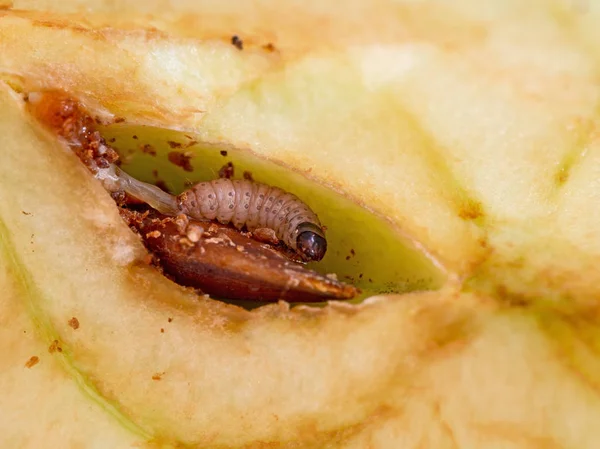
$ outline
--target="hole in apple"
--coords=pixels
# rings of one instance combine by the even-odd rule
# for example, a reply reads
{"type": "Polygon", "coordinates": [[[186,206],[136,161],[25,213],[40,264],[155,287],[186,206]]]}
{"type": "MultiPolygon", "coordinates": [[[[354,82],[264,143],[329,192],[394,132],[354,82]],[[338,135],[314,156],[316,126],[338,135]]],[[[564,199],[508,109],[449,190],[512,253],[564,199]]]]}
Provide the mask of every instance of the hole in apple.
{"type": "Polygon", "coordinates": [[[444,280],[443,274],[429,258],[387,220],[355,202],[293,170],[262,159],[246,150],[204,143],[196,136],[175,131],[127,124],[116,118],[112,124],[103,126],[89,115],[75,100],[62,93],[48,92],[28,94],[28,102],[34,115],[63,136],[80,159],[108,190],[119,197],[126,191],[155,205],[168,216],[129,209],[132,203],[124,197],[116,202],[127,206],[122,211],[126,220],[140,235],[165,274],[183,285],[198,287],[216,298],[229,298],[228,302],[251,308],[282,297],[294,303],[354,298],[351,302],[359,302],[366,297],[382,293],[406,293],[412,291],[438,289],[444,280]],[[212,180],[221,176],[235,177],[239,177],[277,187],[294,194],[317,214],[327,230],[329,250],[322,261],[309,264],[308,271],[289,261],[283,254],[287,250],[270,245],[261,246],[257,241],[223,225],[193,222],[197,228],[207,225],[210,229],[197,233],[194,243],[188,238],[187,225],[180,229],[175,216],[188,221],[174,197],[139,181],[155,184],[176,195],[199,182],[212,180]],[[240,301],[240,298],[257,298],[262,302],[240,301]],[[329,273],[333,273],[342,283],[331,279],[329,273]],[[361,288],[362,294],[357,296],[355,287],[361,288]],[[221,227],[211,232],[212,226],[221,227]],[[113,165],[116,160],[121,169],[113,165]]]}
{"type": "MultiPolygon", "coordinates": [[[[195,135],[176,131],[118,123],[98,128],[107,141],[121,154],[121,169],[139,180],[158,185],[173,194],[178,194],[197,182],[211,180],[219,177],[219,171],[229,164],[233,167],[234,178],[252,177],[255,181],[279,187],[295,194],[314,210],[327,230],[328,252],[322,261],[309,263],[308,267],[323,274],[335,273],[339,280],[350,283],[361,289],[362,294],[348,302],[357,303],[367,297],[382,293],[404,293],[415,291],[437,289],[443,284],[444,274],[434,263],[390,222],[342,195],[309,179],[305,176],[290,169],[260,158],[249,151],[228,147],[203,143],[195,135]]],[[[265,303],[230,301],[246,307],[254,307],[265,303]]]]}

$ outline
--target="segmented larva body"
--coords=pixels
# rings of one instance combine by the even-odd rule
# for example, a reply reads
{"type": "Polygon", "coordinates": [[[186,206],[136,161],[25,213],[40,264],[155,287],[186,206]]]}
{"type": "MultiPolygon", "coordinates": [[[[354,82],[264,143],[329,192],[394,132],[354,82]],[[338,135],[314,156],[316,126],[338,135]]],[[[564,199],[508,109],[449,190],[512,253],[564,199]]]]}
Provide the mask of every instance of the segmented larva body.
{"type": "Polygon", "coordinates": [[[238,229],[245,227],[250,231],[260,228],[269,228],[275,231],[277,237],[288,246],[303,255],[306,259],[319,260],[323,257],[326,249],[325,237],[317,215],[303,202],[296,196],[279,188],[246,180],[217,179],[212,181],[198,183],[177,197],[179,207],[182,212],[196,219],[216,220],[224,224],[231,223],[238,229]]]}

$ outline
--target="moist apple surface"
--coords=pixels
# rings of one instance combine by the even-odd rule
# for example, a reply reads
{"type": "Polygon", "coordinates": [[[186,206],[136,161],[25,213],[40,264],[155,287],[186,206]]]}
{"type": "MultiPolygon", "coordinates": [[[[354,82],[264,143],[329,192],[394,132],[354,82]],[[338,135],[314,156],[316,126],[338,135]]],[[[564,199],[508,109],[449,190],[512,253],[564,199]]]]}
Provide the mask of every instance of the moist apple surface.
{"type": "Polygon", "coordinates": [[[109,1],[87,6],[85,19],[76,15],[82,2],[14,2],[42,13],[5,11],[0,21],[1,71],[29,85],[60,87],[82,95],[102,113],[125,118],[128,125],[197,132],[203,142],[234,147],[293,168],[316,183],[335,187],[388,219],[439,262],[448,275],[439,291],[371,297],[359,305],[332,305],[322,309],[269,306],[251,312],[192,296],[136,264],[143,250],[122,226],[109,199],[45,133],[27,120],[16,97],[2,94],[0,173],[3,266],[2,331],[6,333],[1,381],[11,400],[0,421],[3,440],[27,447],[41,440],[69,446],[103,444],[119,447],[150,442],[208,447],[545,447],[594,448],[598,440],[596,423],[600,417],[598,353],[598,265],[600,261],[597,116],[599,51],[598,8],[574,8],[573,2],[424,2],[353,4],[332,10],[326,5],[257,2],[247,7],[223,6],[217,11],[204,2],[174,4],[162,15],[165,3],[116,5],[109,1]],[[48,390],[24,396],[32,372],[40,386],[56,385],[73,399],[68,405],[99,421],[78,433],[67,408],[48,390]],[[31,316],[44,319],[45,326],[33,325],[27,345],[16,344],[31,316]],[[230,44],[233,33],[243,38],[243,51],[230,44]],[[74,316],[81,325],[75,330],[69,324],[74,316]],[[45,414],[55,407],[56,422],[45,414]],[[271,41],[276,51],[262,48],[271,41]]]}

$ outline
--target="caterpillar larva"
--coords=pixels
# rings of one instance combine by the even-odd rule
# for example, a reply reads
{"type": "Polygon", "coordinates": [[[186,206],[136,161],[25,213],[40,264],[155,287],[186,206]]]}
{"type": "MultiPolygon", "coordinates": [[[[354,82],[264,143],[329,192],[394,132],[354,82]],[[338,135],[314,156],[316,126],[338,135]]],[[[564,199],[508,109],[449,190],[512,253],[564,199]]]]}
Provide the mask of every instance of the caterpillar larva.
{"type": "Polygon", "coordinates": [[[181,213],[198,220],[216,220],[223,224],[231,223],[238,229],[245,227],[250,231],[260,228],[269,228],[275,231],[276,236],[306,260],[321,260],[327,251],[327,242],[317,215],[303,202],[298,197],[279,188],[246,180],[219,179],[207,182],[198,183],[188,190],[175,197],[152,185],[136,180],[112,164],[108,169],[97,170],[96,177],[101,180],[109,191],[122,190],[146,203],[163,214],[173,216],[181,213]]]}
{"type": "Polygon", "coordinates": [[[195,219],[216,220],[224,224],[231,223],[238,229],[245,227],[250,231],[260,228],[269,228],[275,231],[278,238],[304,258],[308,260],[321,260],[326,253],[327,243],[322,227],[316,214],[296,196],[281,189],[247,180],[216,179],[212,181],[198,183],[177,197],[178,206],[181,212],[195,219]]]}

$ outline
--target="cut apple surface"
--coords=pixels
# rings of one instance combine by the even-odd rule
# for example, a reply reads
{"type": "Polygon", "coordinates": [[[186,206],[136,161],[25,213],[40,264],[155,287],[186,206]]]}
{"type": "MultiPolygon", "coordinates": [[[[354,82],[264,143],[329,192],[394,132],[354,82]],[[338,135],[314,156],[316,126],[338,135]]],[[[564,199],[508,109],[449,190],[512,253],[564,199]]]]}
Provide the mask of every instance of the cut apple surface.
{"type": "MultiPolygon", "coordinates": [[[[253,8],[214,5],[209,2],[98,3],[15,1],[0,16],[0,142],[0,317],[3,355],[0,359],[0,442],[3,447],[172,447],[525,448],[593,448],[598,440],[600,362],[597,267],[600,260],[597,115],[598,10],[559,2],[440,2],[355,4],[331,10],[314,2],[299,7],[285,2],[257,2],[253,8]],[[127,169],[151,181],[153,168],[175,188],[181,188],[187,174],[166,162],[169,142],[199,141],[190,148],[195,180],[208,175],[225,149],[260,177],[315,193],[310,201],[330,215],[340,245],[355,241],[373,256],[387,237],[398,249],[381,255],[396,292],[369,297],[359,304],[332,303],[322,308],[276,304],[250,311],[197,295],[171,282],[147,264],[146,250],[120,217],[112,199],[53,135],[31,117],[20,94],[46,88],[64,89],[105,120],[120,122],[103,129],[125,156],[127,169]],[[153,160],[133,140],[165,150],[153,160]],[[394,241],[380,225],[382,217],[403,235],[394,241]],[[343,193],[354,205],[343,209],[334,199],[343,193]],[[242,50],[230,43],[234,34],[243,41],[242,50]]],[[[368,271],[378,262],[357,252],[357,261],[368,271]]],[[[332,264],[344,263],[347,246],[332,264]]]]}

